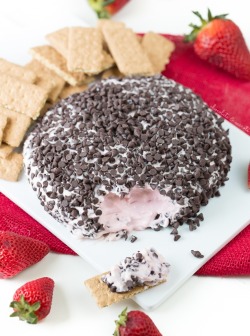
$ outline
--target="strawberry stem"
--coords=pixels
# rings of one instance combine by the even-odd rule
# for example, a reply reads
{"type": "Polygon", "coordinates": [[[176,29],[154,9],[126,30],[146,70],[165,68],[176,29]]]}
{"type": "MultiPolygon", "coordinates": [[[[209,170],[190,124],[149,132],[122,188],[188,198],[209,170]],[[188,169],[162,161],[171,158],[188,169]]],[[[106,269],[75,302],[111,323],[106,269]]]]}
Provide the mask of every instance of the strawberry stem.
{"type": "Polygon", "coordinates": [[[197,26],[199,25],[189,24],[189,25],[192,29],[192,30],[188,35],[184,35],[184,41],[186,42],[190,42],[195,41],[196,38],[198,34],[202,29],[207,24],[215,19],[226,19],[226,18],[228,14],[224,14],[213,16],[209,8],[207,14],[207,19],[204,19],[198,11],[193,11],[192,13],[198,17],[201,23],[201,25],[197,26]]]}
{"type": "Polygon", "coordinates": [[[41,306],[40,301],[38,301],[31,305],[25,299],[23,295],[21,295],[19,301],[13,301],[10,303],[10,307],[14,309],[14,312],[9,316],[12,317],[19,317],[19,319],[23,321],[27,321],[27,323],[34,324],[38,323],[38,318],[36,314],[35,313],[40,307],[41,306]]]}
{"type": "Polygon", "coordinates": [[[96,13],[98,18],[110,18],[110,14],[106,8],[105,7],[112,4],[116,0],[88,0],[88,2],[90,6],[96,13]]]}
{"type": "Polygon", "coordinates": [[[116,325],[116,328],[114,334],[113,332],[113,336],[118,336],[120,335],[119,330],[120,326],[124,326],[126,325],[127,317],[127,307],[120,313],[119,318],[120,319],[115,321],[116,325]]]}

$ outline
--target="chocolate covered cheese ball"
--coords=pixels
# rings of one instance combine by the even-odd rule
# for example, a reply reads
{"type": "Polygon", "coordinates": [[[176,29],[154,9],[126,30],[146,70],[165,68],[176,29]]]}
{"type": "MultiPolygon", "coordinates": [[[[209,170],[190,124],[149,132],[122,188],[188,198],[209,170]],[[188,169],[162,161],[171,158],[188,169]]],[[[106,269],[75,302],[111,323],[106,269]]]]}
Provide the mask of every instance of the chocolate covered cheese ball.
{"type": "Polygon", "coordinates": [[[55,105],[34,128],[28,136],[24,145],[24,154],[25,172],[44,209],[58,221],[62,223],[77,237],[96,239],[102,237],[112,240],[127,237],[130,232],[151,228],[157,231],[172,225],[176,241],[179,237],[177,227],[187,222],[191,230],[195,229],[203,218],[200,208],[208,203],[210,198],[219,195],[219,189],[227,179],[231,161],[231,147],[227,131],[222,128],[223,121],[195,94],[189,89],[162,76],[103,80],[92,84],[88,90],[71,96],[55,105]]]}

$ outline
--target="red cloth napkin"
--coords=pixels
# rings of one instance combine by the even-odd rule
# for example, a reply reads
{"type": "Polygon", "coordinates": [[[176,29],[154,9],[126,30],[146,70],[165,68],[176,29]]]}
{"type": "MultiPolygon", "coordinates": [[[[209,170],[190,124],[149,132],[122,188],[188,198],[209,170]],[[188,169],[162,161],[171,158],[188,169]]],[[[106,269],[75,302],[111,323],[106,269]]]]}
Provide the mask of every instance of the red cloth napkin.
{"type": "MultiPolygon", "coordinates": [[[[191,88],[222,116],[245,132],[250,136],[250,82],[241,81],[214,67],[201,60],[194,54],[192,46],[182,42],[182,37],[166,35],[176,43],[176,49],[171,58],[171,60],[163,74],[167,77],[175,80],[191,88]]],[[[232,240],[202,267],[196,273],[196,275],[211,276],[229,276],[250,275],[250,224],[245,229],[232,240]]],[[[76,255],[72,250],[10,200],[0,193],[0,230],[9,230],[23,235],[32,237],[43,241],[47,243],[53,252],[76,255]]]]}

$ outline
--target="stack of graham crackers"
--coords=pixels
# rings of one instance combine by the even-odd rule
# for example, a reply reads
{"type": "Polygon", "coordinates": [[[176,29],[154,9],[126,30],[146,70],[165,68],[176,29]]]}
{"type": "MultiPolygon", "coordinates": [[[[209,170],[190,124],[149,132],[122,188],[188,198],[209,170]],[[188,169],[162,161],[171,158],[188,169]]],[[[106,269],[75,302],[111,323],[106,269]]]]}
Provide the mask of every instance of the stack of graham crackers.
{"type": "Polygon", "coordinates": [[[169,40],[156,33],[150,32],[141,37],[137,35],[123,23],[104,19],[99,21],[95,28],[77,27],[66,27],[46,35],[47,45],[37,46],[30,49],[32,60],[23,67],[0,58],[0,84],[1,88],[0,97],[0,178],[10,181],[17,181],[22,170],[23,164],[22,154],[16,150],[21,145],[26,133],[30,126],[38,117],[43,115],[58,100],[63,99],[74,93],[81,92],[87,89],[89,83],[101,78],[130,76],[134,75],[149,76],[162,72],[167,64],[174,49],[174,44],[169,40]]]}

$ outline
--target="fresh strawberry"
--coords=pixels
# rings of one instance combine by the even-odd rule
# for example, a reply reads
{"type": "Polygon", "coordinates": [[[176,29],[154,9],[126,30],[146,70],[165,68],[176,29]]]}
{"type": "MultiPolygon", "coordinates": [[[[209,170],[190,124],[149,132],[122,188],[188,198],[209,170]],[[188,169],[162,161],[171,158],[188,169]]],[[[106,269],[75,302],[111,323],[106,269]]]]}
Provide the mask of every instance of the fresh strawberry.
{"type": "Polygon", "coordinates": [[[54,286],[54,282],[51,278],[47,277],[43,277],[26,283],[14,292],[13,300],[9,306],[15,311],[9,317],[19,317],[20,320],[25,321],[31,324],[35,324],[39,321],[45,318],[49,313],[51,309],[52,301],[54,286]]]}
{"type": "Polygon", "coordinates": [[[148,315],[141,311],[135,310],[127,313],[127,308],[125,308],[119,316],[119,320],[115,321],[117,326],[115,331],[113,335],[116,336],[162,336],[162,335],[159,331],[154,323],[148,315]]]}
{"type": "Polygon", "coordinates": [[[41,241],[28,237],[23,236],[9,231],[0,231],[0,279],[11,278],[30,266],[38,262],[48,254],[49,248],[47,244],[41,241]]]}
{"type": "Polygon", "coordinates": [[[131,0],[88,0],[88,2],[91,7],[96,13],[99,19],[100,18],[109,18],[116,13],[130,1],[131,0]]]}
{"type": "Polygon", "coordinates": [[[193,13],[202,21],[200,26],[189,24],[193,29],[189,35],[185,36],[185,41],[194,41],[194,49],[196,53],[200,58],[209,62],[212,64],[221,68],[235,76],[241,79],[250,80],[250,53],[240,29],[232,20],[227,19],[227,14],[219,15],[213,17],[209,9],[208,10],[208,16],[207,20],[203,19],[199,12],[195,11],[193,13]]]}

